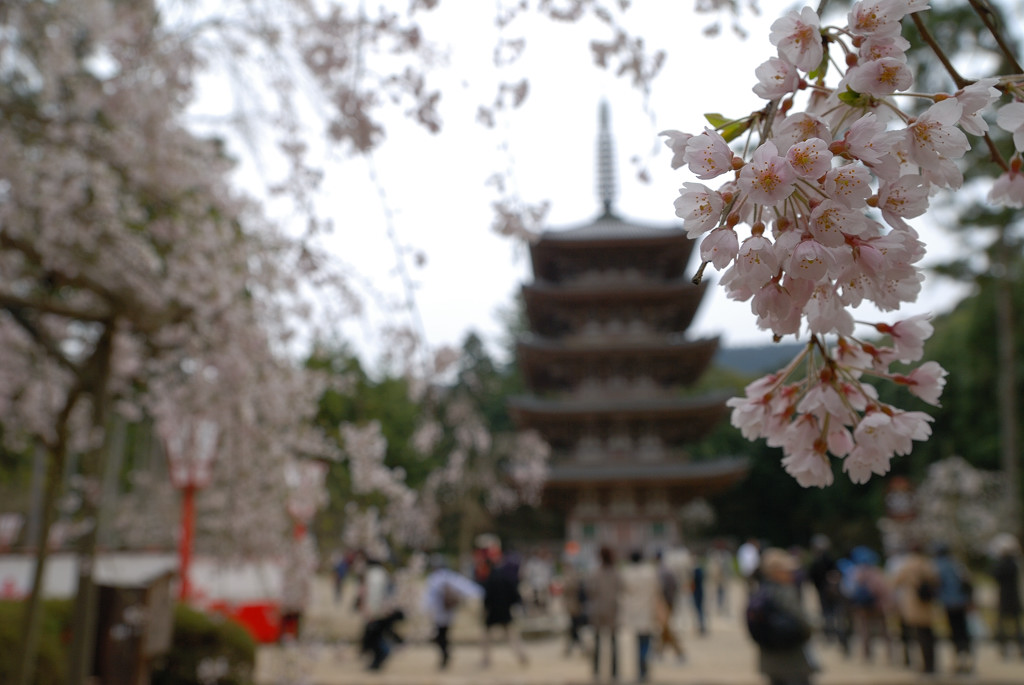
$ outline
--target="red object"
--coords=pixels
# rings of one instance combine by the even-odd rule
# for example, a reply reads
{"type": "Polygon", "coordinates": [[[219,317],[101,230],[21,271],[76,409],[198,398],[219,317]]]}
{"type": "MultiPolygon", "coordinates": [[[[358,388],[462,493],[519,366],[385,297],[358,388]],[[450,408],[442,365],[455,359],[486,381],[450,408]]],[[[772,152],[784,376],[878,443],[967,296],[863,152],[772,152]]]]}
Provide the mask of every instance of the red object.
{"type": "Polygon", "coordinates": [[[277,642],[281,635],[282,622],[278,603],[270,600],[245,602],[247,603],[234,604],[223,601],[210,602],[207,606],[208,610],[230,618],[243,626],[258,643],[268,644],[277,642]]]}
{"type": "Polygon", "coordinates": [[[190,598],[191,591],[189,576],[189,571],[191,559],[191,553],[194,530],[194,498],[196,486],[191,484],[186,484],[182,489],[183,493],[182,510],[182,526],[181,537],[179,541],[179,571],[180,577],[179,600],[186,601],[190,598]]]}

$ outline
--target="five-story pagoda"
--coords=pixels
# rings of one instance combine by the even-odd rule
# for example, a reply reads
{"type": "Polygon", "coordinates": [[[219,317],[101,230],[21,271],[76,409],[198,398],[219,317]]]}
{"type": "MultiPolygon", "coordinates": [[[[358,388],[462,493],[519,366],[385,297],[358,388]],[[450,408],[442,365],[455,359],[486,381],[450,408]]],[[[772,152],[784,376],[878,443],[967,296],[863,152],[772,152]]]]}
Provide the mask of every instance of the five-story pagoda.
{"type": "Polygon", "coordinates": [[[680,543],[679,508],[692,499],[722,491],[747,473],[744,459],[691,460],[685,446],[704,436],[725,416],[727,394],[694,394],[690,389],[708,367],[718,347],[718,338],[691,339],[685,335],[706,291],[688,280],[686,270],[694,244],[679,226],[656,226],[623,220],[613,210],[615,189],[607,105],[602,103],[600,120],[598,190],[605,211],[594,221],[567,229],[546,231],[529,247],[534,280],[521,288],[530,332],[518,340],[517,358],[530,395],[510,399],[509,411],[520,428],[537,430],[552,447],[551,468],[545,491],[545,502],[566,512],[566,533],[588,556],[605,543],[623,554],[634,549],[656,550],[680,543]]]}

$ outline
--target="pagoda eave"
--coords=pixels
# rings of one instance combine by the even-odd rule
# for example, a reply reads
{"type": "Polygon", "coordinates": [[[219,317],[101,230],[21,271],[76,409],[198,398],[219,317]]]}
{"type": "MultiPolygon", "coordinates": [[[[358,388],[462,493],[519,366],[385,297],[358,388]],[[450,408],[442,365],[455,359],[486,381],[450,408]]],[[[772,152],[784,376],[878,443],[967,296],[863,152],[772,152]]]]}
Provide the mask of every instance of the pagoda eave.
{"type": "Polygon", "coordinates": [[[554,490],[587,487],[616,486],[625,481],[642,486],[687,487],[708,485],[711,490],[725,489],[742,478],[749,472],[749,461],[745,458],[719,458],[713,461],[661,462],[642,462],[636,461],[614,464],[607,463],[592,465],[577,463],[570,463],[552,466],[545,487],[554,490]]]}
{"type": "Polygon", "coordinates": [[[517,345],[517,360],[529,387],[535,391],[554,390],[575,385],[588,375],[607,377],[622,369],[629,368],[640,374],[658,378],[660,384],[666,386],[686,386],[696,381],[709,366],[719,346],[719,338],[715,337],[692,340],[668,340],[641,336],[597,339],[555,340],[535,336],[522,339],[517,345]]]}
{"type": "Polygon", "coordinates": [[[705,397],[654,401],[583,401],[563,402],[525,397],[512,398],[507,405],[513,421],[522,429],[534,429],[553,447],[570,447],[579,435],[587,433],[610,435],[613,427],[627,428],[637,436],[647,430],[654,430],[663,437],[667,445],[704,438],[725,416],[728,410],[725,404],[726,394],[709,399],[705,397]]]}

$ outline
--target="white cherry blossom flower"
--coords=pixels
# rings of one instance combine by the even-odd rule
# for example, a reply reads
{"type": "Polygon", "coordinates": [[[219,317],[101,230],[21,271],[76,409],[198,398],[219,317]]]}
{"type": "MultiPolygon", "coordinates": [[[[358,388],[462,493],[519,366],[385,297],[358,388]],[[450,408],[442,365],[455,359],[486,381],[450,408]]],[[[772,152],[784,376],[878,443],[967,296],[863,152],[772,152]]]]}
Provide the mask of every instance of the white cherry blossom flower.
{"type": "Polygon", "coordinates": [[[834,143],[832,147],[833,152],[844,153],[869,165],[876,165],[881,163],[884,157],[889,155],[892,151],[896,141],[896,134],[887,131],[885,123],[873,112],[869,112],[852,123],[844,135],[840,143],[834,143]]]}
{"type": "Polygon", "coordinates": [[[705,180],[711,179],[732,170],[733,153],[728,144],[720,134],[712,129],[706,128],[703,133],[692,137],[687,141],[684,158],[691,171],[700,179],[705,180]]]}
{"type": "Polygon", "coordinates": [[[958,123],[961,128],[968,133],[978,136],[984,135],[988,130],[988,124],[982,116],[982,111],[989,107],[1000,98],[1001,94],[995,86],[1000,80],[996,78],[984,78],[958,91],[955,96],[962,106],[962,112],[958,123]]]}
{"type": "Polygon", "coordinates": [[[998,110],[996,118],[997,125],[1003,130],[1012,134],[1014,145],[1017,151],[1024,151],[1024,102],[1015,101],[1004,106],[998,110]]]}
{"type": "Polygon", "coordinates": [[[898,360],[908,363],[920,360],[924,353],[924,343],[932,334],[934,329],[929,320],[931,315],[925,314],[919,314],[891,325],[882,323],[874,324],[877,331],[891,336],[898,360]]]}
{"type": "Polygon", "coordinates": [[[887,57],[893,58],[906,62],[906,52],[910,47],[910,42],[901,35],[879,36],[866,38],[858,50],[859,62],[873,61],[887,57]]]}
{"type": "Polygon", "coordinates": [[[900,411],[892,413],[892,422],[898,433],[906,438],[906,443],[896,449],[896,453],[902,455],[910,454],[912,448],[912,441],[925,441],[931,436],[932,431],[929,423],[933,421],[932,417],[921,411],[900,411]]]}
{"type": "Polygon", "coordinates": [[[827,247],[839,247],[845,244],[847,235],[857,235],[863,231],[866,223],[863,215],[833,200],[825,200],[812,211],[809,222],[809,229],[814,238],[821,244],[827,247]]]}
{"type": "Polygon", "coordinates": [[[1012,169],[1004,173],[995,180],[988,194],[988,201],[998,205],[1014,208],[1024,208],[1024,174],[1012,169]]]}
{"type": "Polygon", "coordinates": [[[813,284],[806,281],[788,278],[784,288],[776,278],[764,284],[753,296],[751,302],[751,311],[758,316],[756,323],[760,329],[772,331],[776,335],[781,336],[799,333],[802,320],[802,311],[813,289],[813,284]]]}
{"type": "Polygon", "coordinates": [[[721,227],[710,232],[701,243],[700,250],[702,260],[712,263],[716,269],[722,270],[734,260],[738,252],[738,236],[733,229],[726,227],[721,227]]]}
{"type": "Polygon", "coordinates": [[[742,168],[737,182],[739,189],[757,204],[773,205],[787,198],[793,191],[796,174],[789,162],[779,155],[774,142],[768,141],[756,149],[750,162],[742,168]]]}
{"type": "Polygon", "coordinates": [[[777,46],[779,55],[804,72],[810,72],[818,67],[823,57],[822,37],[820,31],[820,20],[816,12],[811,7],[804,7],[799,12],[792,10],[772,23],[769,37],[771,44],[777,46]]]}
{"type": "Polygon", "coordinates": [[[949,160],[959,159],[971,147],[966,135],[956,126],[963,111],[963,106],[957,99],[951,98],[933,104],[907,128],[905,139],[910,160],[924,169],[936,170],[949,160]]]}
{"type": "Polygon", "coordinates": [[[826,122],[819,117],[806,112],[799,112],[786,117],[775,127],[773,139],[778,149],[787,150],[796,143],[814,138],[820,139],[830,143],[832,139],[832,131],[826,122]]]}
{"type": "Polygon", "coordinates": [[[880,97],[907,90],[913,85],[913,73],[906,63],[897,58],[887,57],[858,64],[847,72],[847,82],[852,89],[858,92],[880,97]]]}
{"type": "Polygon", "coordinates": [[[773,57],[759,65],[755,70],[755,75],[758,81],[752,89],[756,95],[766,100],[777,100],[796,91],[800,83],[800,76],[795,66],[786,60],[777,57],[773,57]]]}
{"type": "Polygon", "coordinates": [[[916,368],[908,376],[899,376],[894,379],[897,383],[907,385],[910,392],[924,401],[935,406],[940,406],[939,399],[946,382],[945,378],[949,373],[934,361],[928,361],[916,368]]]}
{"type": "Polygon", "coordinates": [[[825,487],[833,483],[834,478],[830,462],[826,451],[827,445],[821,437],[821,431],[815,418],[805,414],[792,423],[786,433],[782,447],[785,454],[782,464],[787,473],[794,477],[802,487],[825,487]]]}
{"type": "Polygon", "coordinates": [[[670,164],[672,169],[678,169],[685,164],[685,154],[688,141],[693,137],[692,134],[682,132],[675,130],[666,130],[661,132],[657,135],[666,137],[665,144],[672,150],[673,156],[670,164]]]}
{"type": "Polygon", "coordinates": [[[886,222],[894,228],[911,228],[903,219],[914,218],[924,213],[928,207],[929,188],[920,175],[906,175],[891,183],[883,183],[880,188],[879,193],[878,205],[886,222]]]}
{"type": "Polygon", "coordinates": [[[720,220],[724,206],[724,201],[719,193],[702,184],[691,182],[685,182],[680,190],[680,197],[676,198],[674,204],[676,216],[683,218],[683,227],[686,231],[689,238],[694,239],[715,227],[720,220]]]}
{"type": "Polygon", "coordinates": [[[834,288],[828,285],[819,285],[814,291],[804,308],[804,312],[807,322],[808,330],[814,333],[825,335],[833,334],[846,335],[852,335],[854,328],[854,320],[852,316],[836,293],[834,288]]]}
{"type": "Polygon", "coordinates": [[[758,289],[766,282],[776,276],[779,266],[773,250],[773,244],[762,235],[752,235],[743,241],[740,246],[734,267],[745,282],[753,289],[758,289]]]}
{"type": "Polygon", "coordinates": [[[871,173],[860,164],[845,164],[845,165],[829,170],[822,185],[822,189],[830,199],[849,209],[859,209],[865,206],[868,198],[873,194],[871,173]]]}
{"type": "Polygon", "coordinates": [[[848,14],[848,26],[851,33],[861,36],[874,37],[885,37],[900,35],[900,22],[906,13],[906,7],[898,0],[860,0],[853,4],[848,14]]]}
{"type": "Polygon", "coordinates": [[[829,171],[833,155],[829,150],[828,143],[818,138],[813,138],[797,143],[790,147],[786,155],[787,160],[798,175],[804,178],[817,179],[829,171]]]}
{"type": "Polygon", "coordinates": [[[823,280],[834,262],[834,258],[824,245],[813,239],[803,239],[795,247],[790,258],[786,263],[787,272],[797,278],[804,279],[816,284],[823,280]]]}

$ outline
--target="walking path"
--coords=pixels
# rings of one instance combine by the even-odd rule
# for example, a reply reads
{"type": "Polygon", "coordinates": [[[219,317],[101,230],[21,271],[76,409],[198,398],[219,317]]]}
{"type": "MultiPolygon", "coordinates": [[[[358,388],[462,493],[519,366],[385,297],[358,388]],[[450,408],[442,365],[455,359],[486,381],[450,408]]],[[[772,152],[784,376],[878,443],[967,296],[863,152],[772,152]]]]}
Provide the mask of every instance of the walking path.
{"type": "MultiPolygon", "coordinates": [[[[521,667],[508,647],[499,642],[492,655],[492,667],[481,669],[477,606],[468,606],[452,628],[454,643],[452,661],[447,671],[438,671],[438,649],[428,641],[429,627],[417,616],[403,626],[408,643],[397,648],[380,672],[367,672],[353,640],[357,629],[347,596],[335,603],[325,580],[316,587],[304,637],[300,643],[260,648],[257,663],[257,682],[262,685],[586,685],[594,682],[588,658],[577,652],[567,658],[564,654],[565,638],[549,617],[526,618],[528,665],[521,667]]],[[[766,685],[756,669],[757,653],[736,612],[729,616],[711,615],[709,635],[696,636],[689,612],[679,617],[679,626],[688,658],[681,664],[670,654],[651,663],[651,685],[766,685]]],[[[845,659],[836,647],[816,640],[813,646],[823,665],[815,685],[1024,685],[1024,660],[1001,660],[995,646],[987,641],[977,646],[977,670],[971,675],[942,674],[929,678],[890,663],[878,644],[876,661],[868,663],[857,657],[845,659]]],[[[625,635],[619,641],[621,683],[636,682],[635,648],[625,635]]],[[[946,642],[939,645],[939,669],[949,671],[952,657],[946,642]]],[[[739,600],[739,587],[732,597],[739,600]]]]}

